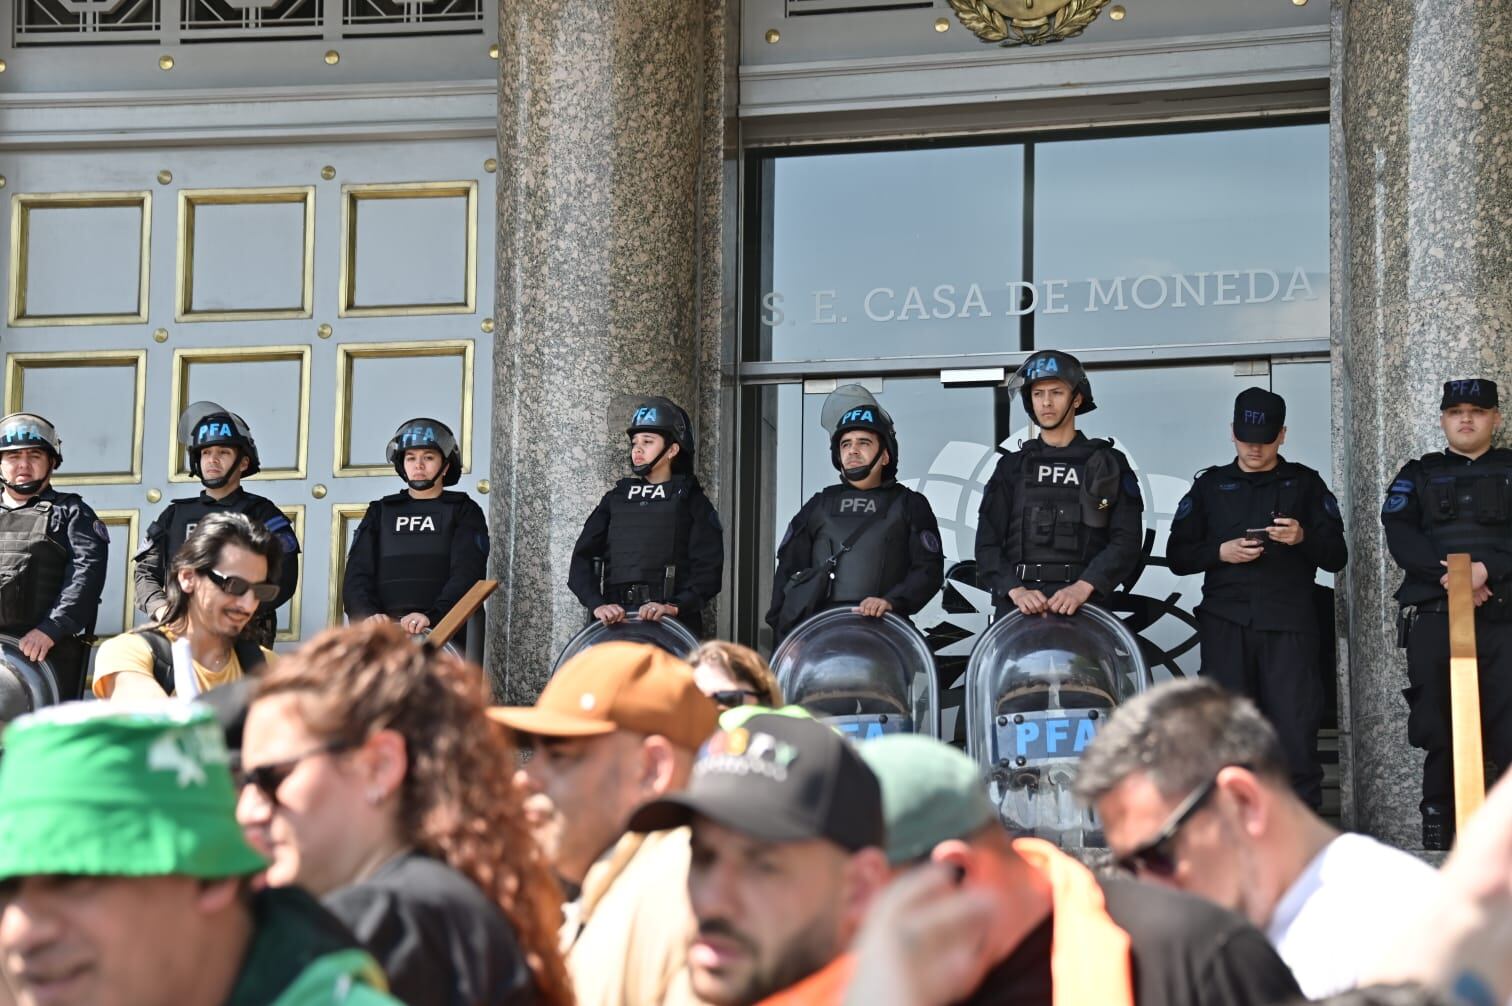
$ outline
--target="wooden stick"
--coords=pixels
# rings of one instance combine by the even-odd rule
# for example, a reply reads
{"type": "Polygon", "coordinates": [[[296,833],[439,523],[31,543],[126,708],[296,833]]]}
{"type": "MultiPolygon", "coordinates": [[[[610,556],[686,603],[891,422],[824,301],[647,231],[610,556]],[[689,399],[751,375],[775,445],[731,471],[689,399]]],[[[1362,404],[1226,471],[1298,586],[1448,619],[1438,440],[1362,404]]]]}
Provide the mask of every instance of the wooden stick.
{"type": "Polygon", "coordinates": [[[427,641],[436,648],[444,646],[465,624],[499,586],[499,581],[486,579],[477,582],[468,591],[437,624],[428,635],[427,641]]]}
{"type": "Polygon", "coordinates": [[[1448,556],[1448,578],[1450,677],[1453,769],[1457,828],[1462,832],[1466,821],[1484,803],[1485,789],[1481,714],[1475,632],[1471,558],[1468,554],[1458,553],[1448,556]]]}

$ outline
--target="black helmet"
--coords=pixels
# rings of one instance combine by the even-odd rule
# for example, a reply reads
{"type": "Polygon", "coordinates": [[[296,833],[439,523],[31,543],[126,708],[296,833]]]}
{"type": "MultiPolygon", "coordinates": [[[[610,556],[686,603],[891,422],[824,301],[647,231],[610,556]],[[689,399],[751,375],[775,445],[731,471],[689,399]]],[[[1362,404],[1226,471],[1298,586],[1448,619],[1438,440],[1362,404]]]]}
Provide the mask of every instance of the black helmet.
{"type": "Polygon", "coordinates": [[[1072,387],[1073,395],[1080,394],[1083,402],[1075,409],[1075,415],[1083,415],[1096,409],[1089,381],[1084,369],[1077,358],[1067,353],[1054,350],[1042,350],[1030,355],[1008,382],[1007,387],[1010,392],[1019,390],[1024,408],[1030,417],[1034,416],[1031,393],[1033,385],[1045,380],[1056,379],[1064,381],[1072,387]]]}
{"type": "Polygon", "coordinates": [[[850,481],[861,481],[869,475],[872,465],[860,472],[845,472],[840,461],[840,441],[845,432],[860,429],[876,433],[879,437],[881,445],[889,454],[889,461],[883,470],[883,482],[892,481],[896,476],[899,458],[898,444],[893,421],[869,391],[860,385],[850,384],[838,388],[826,398],[821,414],[821,424],[831,432],[830,444],[832,466],[850,481]]]}
{"type": "MultiPolygon", "coordinates": [[[[650,396],[636,399],[630,406],[626,436],[632,438],[639,432],[650,432],[663,436],[669,443],[676,443],[680,449],[678,456],[673,460],[673,471],[688,472],[692,470],[692,461],[696,443],[691,421],[686,411],[669,399],[661,396],[650,396]]],[[[648,465],[632,466],[637,476],[644,476],[660,459],[660,455],[648,465]]]]}
{"type": "Polygon", "coordinates": [[[436,479],[413,481],[407,478],[403,464],[404,452],[410,449],[427,448],[440,452],[446,462],[446,470],[442,480],[443,486],[453,486],[460,481],[462,468],[460,450],[456,437],[447,425],[433,418],[417,417],[402,423],[387,446],[386,457],[397,473],[412,489],[421,490],[432,488],[436,479]]]}
{"type": "Polygon", "coordinates": [[[61,442],[54,427],[47,419],[33,413],[17,412],[0,418],[0,452],[30,448],[37,448],[47,451],[52,458],[54,470],[62,465],[61,442]]]}
{"type": "Polygon", "coordinates": [[[200,401],[189,405],[181,415],[178,426],[178,440],[188,453],[189,472],[209,488],[219,488],[229,480],[229,475],[217,480],[206,480],[201,473],[200,452],[208,446],[232,446],[250,460],[247,470],[241,474],[244,479],[260,472],[260,458],[248,424],[238,415],[211,401],[200,401]]]}

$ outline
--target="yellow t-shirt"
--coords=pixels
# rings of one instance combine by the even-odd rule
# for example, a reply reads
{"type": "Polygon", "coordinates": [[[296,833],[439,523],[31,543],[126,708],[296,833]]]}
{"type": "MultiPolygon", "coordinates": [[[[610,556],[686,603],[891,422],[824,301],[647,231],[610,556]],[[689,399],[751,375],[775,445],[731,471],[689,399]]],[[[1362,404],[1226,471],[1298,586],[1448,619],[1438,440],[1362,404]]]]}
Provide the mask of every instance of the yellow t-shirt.
{"type": "MultiPolygon", "coordinates": [[[[114,674],[133,673],[153,677],[153,654],[148,642],[137,632],[125,632],[110,638],[100,645],[95,656],[93,676],[93,688],[95,696],[105,698],[101,683],[114,674]]],[[[233,651],[225,665],[217,671],[212,672],[196,661],[194,667],[201,693],[244,677],[237,655],[233,651]]],[[[268,669],[276,663],[276,654],[265,648],[261,648],[268,669]]],[[[172,642],[177,636],[165,628],[162,633],[172,642]]]]}

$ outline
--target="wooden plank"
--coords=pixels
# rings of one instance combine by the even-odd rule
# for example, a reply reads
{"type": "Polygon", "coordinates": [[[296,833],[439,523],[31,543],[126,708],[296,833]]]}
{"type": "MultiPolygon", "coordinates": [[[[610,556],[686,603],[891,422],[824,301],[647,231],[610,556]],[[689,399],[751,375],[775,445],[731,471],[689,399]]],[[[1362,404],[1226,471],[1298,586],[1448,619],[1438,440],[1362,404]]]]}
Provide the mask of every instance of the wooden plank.
{"type": "Polygon", "coordinates": [[[438,648],[445,645],[465,624],[499,586],[499,581],[486,579],[477,582],[468,591],[440,621],[430,632],[427,641],[433,646],[438,648]]]}
{"type": "Polygon", "coordinates": [[[1450,683],[1454,781],[1457,827],[1462,831],[1467,820],[1484,802],[1485,788],[1481,717],[1474,617],[1475,609],[1471,573],[1471,558],[1468,554],[1459,553],[1448,556],[1450,683]]]}

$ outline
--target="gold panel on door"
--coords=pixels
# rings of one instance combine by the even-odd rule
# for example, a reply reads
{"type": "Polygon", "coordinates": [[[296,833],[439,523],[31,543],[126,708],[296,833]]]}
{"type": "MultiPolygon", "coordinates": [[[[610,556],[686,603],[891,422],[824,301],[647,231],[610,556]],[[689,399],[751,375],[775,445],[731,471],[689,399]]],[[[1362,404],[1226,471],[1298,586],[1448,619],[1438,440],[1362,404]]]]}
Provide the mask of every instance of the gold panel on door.
{"type": "MultiPolygon", "coordinates": [[[[342,231],[338,312],[341,317],[401,316],[474,313],[476,308],[477,214],[477,182],[473,180],[401,183],[351,184],[342,186],[342,231]],[[363,204],[382,201],[425,200],[445,201],[462,199],[465,221],[460,232],[452,235],[452,240],[463,242],[459,274],[455,279],[458,296],[454,300],[384,303],[360,303],[358,292],[361,243],[361,209],[363,204]]],[[[396,246],[375,242],[367,254],[372,254],[380,248],[391,252],[396,246]]],[[[425,242],[418,240],[412,243],[415,248],[425,247],[425,242]]]]}
{"type": "MultiPolygon", "coordinates": [[[[135,600],[134,579],[135,561],[134,557],[138,549],[138,531],[139,511],[135,509],[97,509],[96,513],[101,522],[108,527],[125,527],[128,546],[124,557],[110,556],[110,562],[114,564],[124,559],[125,567],[121,621],[122,631],[130,629],[134,620],[135,600]]],[[[109,638],[103,634],[101,638],[109,638]]]]}
{"type": "MultiPolygon", "coordinates": [[[[139,324],[148,321],[148,304],[152,193],[148,191],[124,192],[19,193],[12,197],[8,310],[8,324],[13,327],[139,324]],[[59,310],[38,310],[35,304],[33,281],[37,278],[33,260],[34,230],[42,215],[52,211],[106,211],[113,209],[134,209],[138,212],[137,234],[131,245],[137,259],[135,263],[122,263],[121,278],[135,283],[134,304],[122,303],[118,308],[93,311],[59,310]]],[[[96,237],[85,228],[69,227],[66,231],[77,240],[88,241],[96,237]]],[[[81,276],[67,278],[72,285],[86,283],[90,277],[81,276]]]]}
{"type": "MultiPolygon", "coordinates": [[[[275,639],[279,642],[292,642],[300,640],[301,628],[302,596],[305,589],[305,520],[306,508],[304,504],[278,504],[279,508],[290,521],[295,535],[301,546],[295,560],[299,568],[298,584],[291,598],[279,609],[279,615],[287,617],[287,626],[280,624],[275,639]]],[[[280,616],[279,623],[285,619],[280,616]]]]}
{"type": "Polygon", "coordinates": [[[358,504],[335,504],[331,509],[331,529],[328,598],[328,626],[341,626],[344,616],[342,590],[350,541],[356,527],[365,515],[369,504],[358,504]]]}
{"type": "MultiPolygon", "coordinates": [[[[184,322],[297,319],[313,317],[315,216],[315,186],[297,187],[190,189],[180,190],[176,264],[176,320],[184,322]],[[210,308],[196,302],[195,269],[197,245],[200,241],[200,210],[209,207],[240,207],[275,206],[297,204],[302,210],[299,231],[294,237],[300,257],[295,305],[250,307],[225,306],[210,308]]],[[[268,220],[262,229],[264,238],[277,228],[268,220]]],[[[245,263],[248,270],[258,270],[258,262],[245,263]]]]}
{"type": "MultiPolygon", "coordinates": [[[[197,481],[189,474],[185,452],[178,441],[177,422],[184,408],[197,398],[190,397],[189,384],[192,369],[197,365],[297,363],[299,376],[293,386],[295,423],[293,451],[294,464],[281,467],[264,466],[257,479],[302,479],[306,478],[310,403],[310,346],[282,346],[178,349],[174,351],[168,446],[169,451],[168,468],[170,482],[188,482],[197,481]]],[[[251,427],[254,440],[258,439],[258,424],[248,417],[247,401],[227,401],[218,402],[230,411],[243,415],[251,427]]],[[[248,386],[246,399],[265,402],[270,392],[290,392],[289,387],[260,387],[248,386]]],[[[258,440],[259,451],[266,458],[265,441],[258,440]]]]}
{"type": "MultiPolygon", "coordinates": [[[[461,455],[463,473],[470,472],[472,453],[473,378],[474,343],[470,340],[439,340],[419,342],[349,343],[337,347],[335,419],[335,453],[333,473],[338,477],[386,475],[394,472],[388,463],[366,463],[354,461],[353,440],[353,412],[359,389],[354,381],[356,363],[367,360],[457,358],[457,375],[458,427],[455,431],[461,455]]],[[[394,424],[380,431],[385,442],[400,422],[417,414],[411,409],[396,411],[394,424]]]]}
{"type": "MultiPolygon", "coordinates": [[[[125,349],[64,352],[12,353],[6,355],[5,412],[35,411],[44,415],[57,428],[62,444],[65,464],[51,481],[57,485],[102,484],[134,484],[142,482],[142,449],[146,396],[146,351],[125,349]],[[77,460],[70,466],[69,438],[83,439],[80,430],[70,424],[71,414],[27,400],[26,377],[28,373],[62,370],[74,374],[80,371],[103,371],[130,368],[131,375],[120,375],[130,402],[124,414],[131,418],[130,437],[125,449],[129,454],[126,465],[106,470],[88,470],[79,468],[77,460]]],[[[58,397],[72,404],[97,407],[112,404],[78,394],[58,397]]]]}

